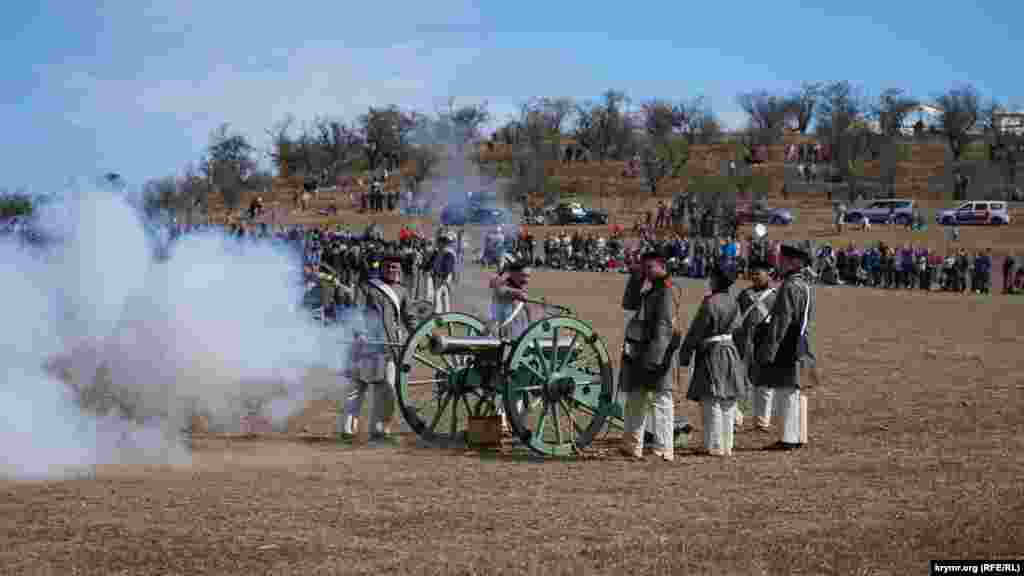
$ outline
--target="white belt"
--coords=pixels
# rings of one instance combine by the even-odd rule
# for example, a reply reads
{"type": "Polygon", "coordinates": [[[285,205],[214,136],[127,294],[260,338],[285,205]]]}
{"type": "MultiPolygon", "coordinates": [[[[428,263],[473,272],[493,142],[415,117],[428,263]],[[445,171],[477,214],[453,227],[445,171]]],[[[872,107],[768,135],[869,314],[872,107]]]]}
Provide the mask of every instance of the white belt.
{"type": "Polygon", "coordinates": [[[724,334],[710,337],[703,340],[703,344],[728,343],[732,343],[733,339],[731,334],[724,334]]]}

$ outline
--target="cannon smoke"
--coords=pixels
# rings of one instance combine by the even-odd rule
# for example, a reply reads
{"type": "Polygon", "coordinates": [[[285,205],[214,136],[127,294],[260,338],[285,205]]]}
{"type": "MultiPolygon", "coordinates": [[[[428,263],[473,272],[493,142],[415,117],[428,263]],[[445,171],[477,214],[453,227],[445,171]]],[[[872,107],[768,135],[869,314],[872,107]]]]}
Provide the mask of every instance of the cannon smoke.
{"type": "Polygon", "coordinates": [[[241,242],[214,233],[182,237],[164,262],[153,259],[153,238],[145,233],[144,221],[126,199],[107,192],[73,192],[41,213],[40,226],[61,240],[42,254],[29,252],[11,240],[0,243],[0,271],[5,279],[0,349],[5,379],[0,389],[0,443],[5,447],[0,476],[47,477],[76,473],[101,464],[140,463],[187,463],[188,455],[180,436],[194,413],[206,414],[215,428],[230,429],[242,414],[269,408],[278,425],[310,396],[321,393],[307,377],[311,365],[322,368],[321,387],[337,385],[336,373],[343,368],[342,334],[311,322],[295,308],[301,299],[300,262],[291,251],[267,243],[241,242]]]}

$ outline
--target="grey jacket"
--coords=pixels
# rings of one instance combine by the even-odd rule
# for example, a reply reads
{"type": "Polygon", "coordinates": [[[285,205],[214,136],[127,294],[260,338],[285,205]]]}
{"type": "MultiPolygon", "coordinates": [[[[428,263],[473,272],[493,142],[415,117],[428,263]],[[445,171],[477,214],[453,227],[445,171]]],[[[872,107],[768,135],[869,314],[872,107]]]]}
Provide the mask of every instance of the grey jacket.
{"type": "Polygon", "coordinates": [[[814,291],[811,272],[806,269],[788,274],[779,289],[770,314],[772,318],[760,329],[755,337],[756,357],[760,365],[759,384],[770,387],[800,387],[800,368],[814,366],[815,359],[812,346],[815,306],[814,291]]]}
{"type": "Polygon", "coordinates": [[[694,367],[686,398],[696,401],[702,401],[708,396],[725,399],[735,399],[745,395],[747,380],[745,367],[733,338],[733,332],[740,326],[741,312],[735,297],[730,292],[720,292],[706,297],[693,320],[681,347],[680,354],[681,364],[688,365],[692,354],[694,361],[694,367]]]}
{"type": "Polygon", "coordinates": [[[776,299],[776,291],[773,287],[760,292],[751,287],[742,291],[737,299],[742,315],[742,321],[739,327],[734,333],[734,341],[744,361],[749,385],[760,386],[759,365],[755,352],[755,337],[758,329],[768,317],[776,299]]]}
{"type": "MultiPolygon", "coordinates": [[[[398,308],[387,293],[376,285],[377,281],[371,280],[361,284],[355,292],[355,307],[365,315],[365,325],[360,332],[371,340],[387,340],[400,343],[404,342],[407,336],[405,327],[408,319],[407,295],[404,287],[398,284],[388,285],[392,294],[397,298],[398,308]]],[[[368,344],[356,352],[361,355],[374,354],[389,354],[393,351],[388,346],[368,344]]]]}

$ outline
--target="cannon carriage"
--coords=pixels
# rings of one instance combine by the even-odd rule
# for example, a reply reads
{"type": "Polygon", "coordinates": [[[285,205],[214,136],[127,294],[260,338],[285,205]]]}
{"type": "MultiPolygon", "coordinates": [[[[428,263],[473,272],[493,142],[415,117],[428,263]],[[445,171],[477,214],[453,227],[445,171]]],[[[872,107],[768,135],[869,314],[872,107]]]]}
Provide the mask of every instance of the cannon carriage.
{"type": "Polygon", "coordinates": [[[590,325],[570,315],[552,316],[536,321],[517,339],[509,340],[494,337],[488,324],[471,315],[453,312],[434,316],[419,324],[406,341],[397,357],[396,395],[402,415],[411,429],[428,443],[445,446],[466,444],[470,417],[492,416],[503,409],[515,438],[532,451],[545,456],[563,456],[572,454],[590,444],[605,427],[610,418],[621,420],[622,406],[615,402],[613,371],[606,345],[590,325]]]}

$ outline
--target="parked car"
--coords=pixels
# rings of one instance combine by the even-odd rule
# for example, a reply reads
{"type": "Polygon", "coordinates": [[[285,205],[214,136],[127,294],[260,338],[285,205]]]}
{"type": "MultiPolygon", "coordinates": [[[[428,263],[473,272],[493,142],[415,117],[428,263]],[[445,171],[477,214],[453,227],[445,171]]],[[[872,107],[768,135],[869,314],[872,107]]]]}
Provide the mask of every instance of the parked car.
{"type": "Polygon", "coordinates": [[[1007,203],[1003,201],[968,201],[961,204],[955,209],[938,211],[936,215],[936,223],[943,225],[964,225],[968,224],[989,225],[1008,225],[1011,221],[1007,203]]]}
{"type": "Polygon", "coordinates": [[[846,223],[858,224],[862,222],[865,215],[871,223],[888,223],[891,217],[893,224],[908,225],[914,221],[915,209],[915,201],[906,199],[883,199],[872,201],[868,206],[861,208],[853,208],[847,211],[846,223]]]}
{"type": "Polygon", "coordinates": [[[579,203],[562,203],[555,207],[549,214],[549,223],[555,225],[585,224],[600,225],[607,224],[608,220],[608,214],[604,211],[589,209],[584,207],[579,203]]]}
{"type": "Polygon", "coordinates": [[[468,224],[495,225],[506,224],[510,222],[508,213],[500,208],[473,203],[466,204],[447,204],[440,214],[441,225],[450,226],[460,226],[468,224]]]}
{"type": "Polygon", "coordinates": [[[788,225],[793,223],[794,219],[792,212],[788,209],[778,208],[759,207],[753,204],[738,204],[736,208],[736,220],[738,225],[750,223],[761,223],[775,225],[788,225]]]}

